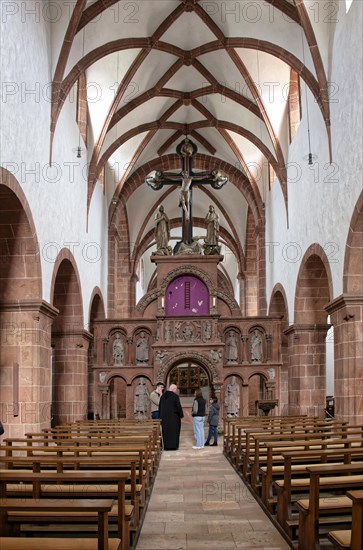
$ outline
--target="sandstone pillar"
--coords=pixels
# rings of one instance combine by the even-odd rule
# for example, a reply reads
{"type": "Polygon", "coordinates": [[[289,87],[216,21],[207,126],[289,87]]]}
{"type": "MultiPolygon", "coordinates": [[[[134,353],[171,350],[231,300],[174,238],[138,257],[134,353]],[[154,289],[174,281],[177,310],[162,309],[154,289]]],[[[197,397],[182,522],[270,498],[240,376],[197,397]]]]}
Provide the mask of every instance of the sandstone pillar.
{"type": "Polygon", "coordinates": [[[285,332],[289,341],[288,352],[289,356],[288,371],[289,398],[288,405],[289,409],[288,413],[294,415],[312,415],[321,417],[325,416],[326,379],[325,356],[326,358],[325,343],[326,335],[329,325],[308,325],[297,324],[289,327],[285,332]]]}
{"type": "Polygon", "coordinates": [[[39,300],[25,300],[19,302],[3,303],[0,307],[0,346],[1,350],[0,361],[0,385],[1,419],[5,427],[6,437],[20,437],[29,431],[38,432],[42,429],[50,427],[51,421],[51,398],[52,394],[51,381],[52,366],[51,339],[51,328],[53,319],[57,314],[57,310],[44,301],[39,300]]]}
{"type": "Polygon", "coordinates": [[[363,303],[362,296],[342,295],[330,303],[326,308],[334,328],[334,383],[335,417],[340,420],[348,421],[354,424],[363,424],[363,418],[363,303]]]}

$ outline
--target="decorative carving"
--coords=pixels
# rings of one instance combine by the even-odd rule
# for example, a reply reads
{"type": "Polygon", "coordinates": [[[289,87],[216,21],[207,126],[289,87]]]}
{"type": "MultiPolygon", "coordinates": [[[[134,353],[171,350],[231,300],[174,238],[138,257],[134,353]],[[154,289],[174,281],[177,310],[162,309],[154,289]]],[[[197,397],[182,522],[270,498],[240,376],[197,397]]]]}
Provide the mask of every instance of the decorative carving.
{"type": "Polygon", "coordinates": [[[222,357],[222,350],[220,349],[216,349],[218,350],[210,350],[211,357],[213,362],[215,363],[219,363],[221,361],[222,357]]]}
{"type": "Polygon", "coordinates": [[[99,379],[100,383],[104,383],[107,377],[107,372],[103,371],[99,373],[99,379]]]}
{"type": "Polygon", "coordinates": [[[182,352],[170,356],[166,361],[164,361],[157,374],[156,379],[159,380],[164,380],[169,370],[175,362],[181,363],[187,361],[189,362],[194,360],[195,362],[200,364],[203,367],[211,374],[212,382],[214,385],[214,381],[219,381],[220,379],[219,373],[216,367],[209,358],[202,354],[197,352],[182,352]]]}
{"type": "Polygon", "coordinates": [[[219,291],[217,291],[217,297],[221,299],[227,303],[231,310],[234,310],[239,309],[239,306],[236,300],[232,298],[227,294],[223,292],[219,291]]]}
{"type": "Polygon", "coordinates": [[[209,342],[211,340],[212,336],[212,325],[210,321],[208,320],[207,319],[204,323],[203,332],[203,339],[205,342],[209,342]]]}
{"type": "Polygon", "coordinates": [[[269,368],[267,372],[268,372],[269,378],[270,380],[274,380],[275,378],[275,370],[272,366],[271,368],[269,368]]]}
{"type": "Polygon", "coordinates": [[[164,339],[166,343],[170,343],[172,341],[173,337],[173,329],[171,324],[170,321],[166,321],[164,327],[164,339]]]}
{"type": "Polygon", "coordinates": [[[153,301],[158,298],[158,296],[162,293],[158,290],[153,290],[144,295],[137,304],[136,309],[143,312],[149,304],[153,301]]]}
{"type": "Polygon", "coordinates": [[[175,337],[177,341],[182,342],[193,342],[200,338],[200,323],[196,322],[187,321],[183,322],[179,321],[175,324],[175,337]]]}
{"type": "Polygon", "coordinates": [[[156,353],[155,358],[155,360],[160,363],[164,362],[162,361],[170,354],[165,350],[160,350],[156,353]]]}

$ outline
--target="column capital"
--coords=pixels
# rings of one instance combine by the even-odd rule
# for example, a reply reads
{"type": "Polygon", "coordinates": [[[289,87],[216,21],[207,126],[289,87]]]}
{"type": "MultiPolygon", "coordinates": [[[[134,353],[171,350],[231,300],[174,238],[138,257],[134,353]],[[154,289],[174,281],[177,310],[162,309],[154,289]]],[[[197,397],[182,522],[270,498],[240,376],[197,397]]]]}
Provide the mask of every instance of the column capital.
{"type": "Polygon", "coordinates": [[[310,324],[295,324],[291,325],[286,329],[281,332],[287,336],[295,335],[295,334],[307,332],[327,332],[331,326],[330,324],[312,324],[308,323],[310,324]]]}
{"type": "MultiPolygon", "coordinates": [[[[342,294],[334,299],[328,304],[325,307],[325,309],[329,315],[333,314],[344,308],[349,308],[349,307],[353,308],[357,306],[362,306],[363,302],[363,295],[342,294]]],[[[347,311],[347,318],[344,320],[349,320],[354,317],[354,313],[347,311]]]]}

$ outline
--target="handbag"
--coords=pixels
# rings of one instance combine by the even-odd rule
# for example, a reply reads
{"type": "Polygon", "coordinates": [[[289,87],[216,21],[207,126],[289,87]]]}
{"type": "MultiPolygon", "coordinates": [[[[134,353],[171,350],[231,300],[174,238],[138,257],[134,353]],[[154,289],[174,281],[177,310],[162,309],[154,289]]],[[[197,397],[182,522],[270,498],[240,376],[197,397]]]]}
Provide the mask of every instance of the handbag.
{"type": "Polygon", "coordinates": [[[195,400],[194,399],[191,415],[193,417],[197,416],[198,410],[198,402],[195,400]]]}

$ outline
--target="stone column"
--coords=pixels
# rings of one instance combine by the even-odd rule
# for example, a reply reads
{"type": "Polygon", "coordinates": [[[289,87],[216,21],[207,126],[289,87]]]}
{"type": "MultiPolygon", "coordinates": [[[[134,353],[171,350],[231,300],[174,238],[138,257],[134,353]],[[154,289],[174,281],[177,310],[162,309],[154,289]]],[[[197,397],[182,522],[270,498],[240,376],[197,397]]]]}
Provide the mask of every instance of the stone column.
{"type": "Polygon", "coordinates": [[[132,347],[133,342],[133,338],[131,337],[127,337],[126,340],[127,346],[126,363],[127,364],[131,364],[135,363],[135,353],[132,352],[134,351],[132,347]]]}
{"type": "Polygon", "coordinates": [[[289,348],[288,380],[289,392],[289,414],[296,415],[313,415],[321,417],[325,416],[326,379],[325,364],[326,355],[325,346],[325,341],[326,335],[329,325],[297,325],[291,325],[284,333],[288,336],[289,348]]]}
{"type": "Polygon", "coordinates": [[[103,342],[103,364],[106,365],[108,364],[108,348],[109,338],[104,338],[102,342],[103,342]]]}
{"type": "Polygon", "coordinates": [[[363,330],[363,301],[361,296],[342,295],[330,303],[326,308],[331,317],[331,321],[334,327],[334,380],[335,417],[340,420],[348,421],[354,424],[363,424],[363,342],[362,338],[363,330]]]}
{"type": "Polygon", "coordinates": [[[242,273],[238,273],[237,278],[239,282],[239,298],[241,313],[242,311],[242,316],[246,316],[246,296],[245,279],[244,275],[242,273]]]}
{"type": "Polygon", "coordinates": [[[271,334],[267,334],[265,335],[266,343],[266,357],[264,358],[264,362],[266,362],[271,361],[272,353],[272,336],[271,334]]]}
{"type": "Polygon", "coordinates": [[[249,390],[248,383],[242,383],[241,392],[241,403],[240,416],[243,417],[249,416],[249,390]]]}
{"type": "Polygon", "coordinates": [[[88,332],[84,330],[72,332],[56,332],[52,333],[52,337],[55,349],[55,374],[53,383],[55,391],[54,400],[54,414],[56,424],[63,424],[87,418],[88,396],[88,348],[92,335],[88,332]]]}
{"type": "Polygon", "coordinates": [[[242,362],[245,363],[249,362],[249,357],[248,342],[249,338],[247,335],[243,335],[241,336],[242,344],[242,362]]]}
{"type": "Polygon", "coordinates": [[[0,307],[0,364],[1,420],[5,426],[6,437],[23,437],[25,432],[38,432],[45,428],[49,428],[51,424],[51,406],[52,398],[51,375],[52,370],[51,329],[52,322],[58,312],[49,304],[40,300],[2,303],[0,307]]]}
{"type": "Polygon", "coordinates": [[[110,406],[109,399],[109,386],[107,385],[102,385],[104,386],[99,386],[99,388],[101,395],[101,419],[107,420],[109,417],[110,406]]]}

